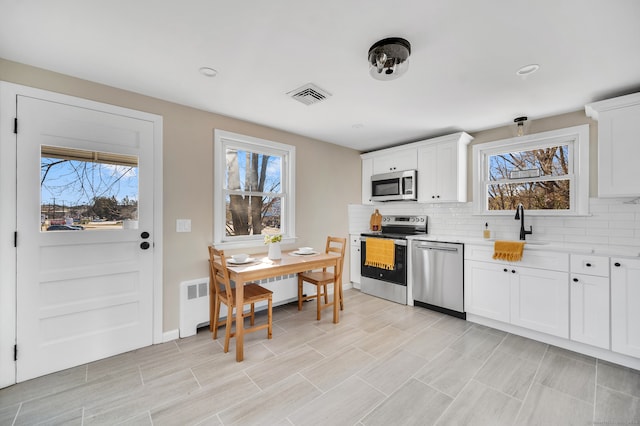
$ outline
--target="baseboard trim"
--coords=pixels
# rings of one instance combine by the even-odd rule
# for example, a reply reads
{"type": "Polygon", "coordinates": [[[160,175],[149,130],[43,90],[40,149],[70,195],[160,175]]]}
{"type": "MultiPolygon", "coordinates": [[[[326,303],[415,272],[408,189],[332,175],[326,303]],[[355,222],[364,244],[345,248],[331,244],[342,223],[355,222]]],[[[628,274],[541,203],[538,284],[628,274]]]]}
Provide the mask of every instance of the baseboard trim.
{"type": "Polygon", "coordinates": [[[173,330],[167,331],[163,333],[163,343],[179,339],[179,329],[177,329],[173,330]]]}

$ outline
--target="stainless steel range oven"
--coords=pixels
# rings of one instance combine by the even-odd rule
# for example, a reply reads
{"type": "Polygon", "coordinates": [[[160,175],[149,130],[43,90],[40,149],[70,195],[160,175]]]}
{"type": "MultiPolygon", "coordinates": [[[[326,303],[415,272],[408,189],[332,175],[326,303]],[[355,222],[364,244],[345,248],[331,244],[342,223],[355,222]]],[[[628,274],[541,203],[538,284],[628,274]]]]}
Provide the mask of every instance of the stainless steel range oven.
{"type": "Polygon", "coordinates": [[[382,216],[382,230],[378,232],[365,233],[361,234],[361,291],[365,293],[406,305],[408,301],[407,286],[407,263],[408,259],[407,242],[407,235],[419,235],[427,233],[427,224],[428,220],[426,216],[382,216]],[[394,251],[394,261],[391,269],[367,265],[367,239],[393,239],[394,251]]]}

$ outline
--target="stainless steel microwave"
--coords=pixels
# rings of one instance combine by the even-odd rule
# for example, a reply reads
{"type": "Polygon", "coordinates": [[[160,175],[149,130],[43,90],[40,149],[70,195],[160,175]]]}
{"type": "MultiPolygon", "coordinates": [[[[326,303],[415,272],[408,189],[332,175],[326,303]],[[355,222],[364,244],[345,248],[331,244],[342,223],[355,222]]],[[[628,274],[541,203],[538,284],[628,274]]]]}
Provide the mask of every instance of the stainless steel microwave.
{"type": "Polygon", "coordinates": [[[407,170],[374,175],[371,178],[371,201],[413,201],[417,200],[417,170],[407,170]]]}

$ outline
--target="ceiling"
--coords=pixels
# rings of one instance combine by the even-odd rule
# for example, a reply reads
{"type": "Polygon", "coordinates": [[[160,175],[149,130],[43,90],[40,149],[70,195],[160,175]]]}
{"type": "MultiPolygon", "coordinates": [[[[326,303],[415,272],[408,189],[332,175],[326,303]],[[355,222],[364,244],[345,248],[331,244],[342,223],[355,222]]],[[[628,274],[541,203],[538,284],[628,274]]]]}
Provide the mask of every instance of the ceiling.
{"type": "Polygon", "coordinates": [[[121,0],[99,1],[75,0],[0,0],[0,57],[208,111],[237,118],[364,151],[410,142],[462,130],[470,132],[511,124],[516,116],[526,115],[534,119],[582,109],[585,103],[640,90],[640,0],[397,0],[393,2],[386,0],[256,0],[234,1],[212,0],[121,0]],[[413,45],[408,72],[394,81],[378,81],[368,75],[367,51],[372,44],[385,37],[404,37],[413,45]],[[326,100],[309,106],[293,100],[287,93],[309,82],[332,94],[326,100]],[[525,78],[515,75],[519,67],[539,63],[539,71],[525,78]],[[211,67],[219,72],[214,78],[199,74],[200,67],[211,67]]]}

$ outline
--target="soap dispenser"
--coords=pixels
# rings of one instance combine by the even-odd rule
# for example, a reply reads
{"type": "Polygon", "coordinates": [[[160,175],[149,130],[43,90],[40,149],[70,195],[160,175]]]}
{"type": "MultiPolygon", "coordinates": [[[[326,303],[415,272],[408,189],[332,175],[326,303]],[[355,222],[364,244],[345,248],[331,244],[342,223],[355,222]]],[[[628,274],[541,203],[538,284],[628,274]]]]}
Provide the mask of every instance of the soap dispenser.
{"type": "Polygon", "coordinates": [[[485,228],[483,232],[483,236],[485,239],[489,239],[490,237],[490,231],[488,227],[488,223],[485,223],[485,228]]]}

